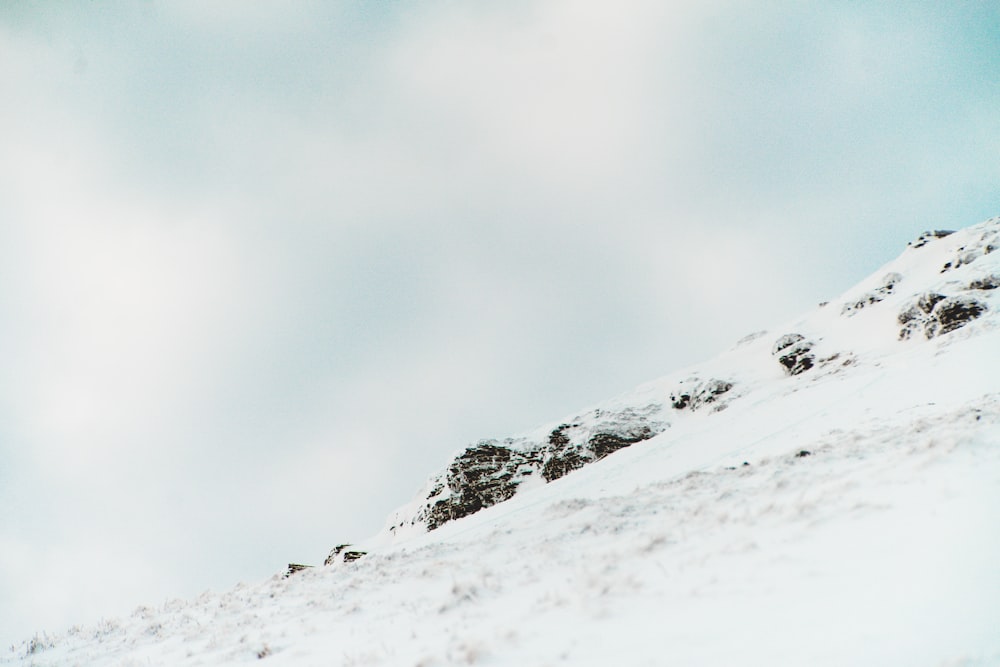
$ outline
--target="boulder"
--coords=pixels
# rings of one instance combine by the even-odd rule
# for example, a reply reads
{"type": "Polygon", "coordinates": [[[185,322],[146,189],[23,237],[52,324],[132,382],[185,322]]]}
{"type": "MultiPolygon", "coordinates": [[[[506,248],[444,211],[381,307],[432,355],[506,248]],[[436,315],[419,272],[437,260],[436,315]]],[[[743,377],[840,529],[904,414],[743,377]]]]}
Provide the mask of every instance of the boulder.
{"type": "Polygon", "coordinates": [[[787,374],[793,376],[801,374],[814,366],[815,362],[815,355],[812,351],[814,343],[798,333],[791,333],[782,336],[775,343],[772,349],[772,355],[778,357],[779,362],[787,374]]]}

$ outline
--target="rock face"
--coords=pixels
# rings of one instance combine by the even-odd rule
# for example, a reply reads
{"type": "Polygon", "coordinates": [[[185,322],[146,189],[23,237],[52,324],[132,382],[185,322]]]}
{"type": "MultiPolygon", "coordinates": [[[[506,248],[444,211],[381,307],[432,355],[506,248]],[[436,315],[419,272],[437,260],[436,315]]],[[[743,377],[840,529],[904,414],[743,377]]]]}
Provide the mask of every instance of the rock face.
{"type": "Polygon", "coordinates": [[[541,450],[541,473],[546,482],[552,481],[591,462],[599,460],[620,449],[653,437],[665,430],[666,424],[653,418],[661,409],[661,405],[651,405],[644,408],[627,409],[619,412],[594,411],[589,418],[560,425],[549,434],[548,442],[541,450]]]}
{"type": "Polygon", "coordinates": [[[545,482],[550,482],[621,449],[650,438],[664,431],[668,425],[657,417],[663,407],[660,403],[638,408],[628,408],[615,411],[595,410],[552,428],[544,441],[532,441],[527,439],[485,440],[467,448],[453,459],[445,471],[432,479],[427,492],[415,513],[390,527],[392,531],[407,525],[421,524],[431,531],[450,521],[464,517],[507,500],[514,496],[525,481],[539,478],[545,482]]]}
{"type": "Polygon", "coordinates": [[[897,319],[901,327],[899,334],[900,341],[911,338],[918,333],[923,333],[927,340],[948,333],[964,326],[984,313],[988,308],[985,303],[969,295],[946,296],[935,292],[921,294],[916,301],[906,306],[899,314],[897,319]]]}
{"type": "Polygon", "coordinates": [[[433,489],[424,512],[417,516],[432,530],[449,521],[463,517],[513,497],[522,481],[537,470],[539,459],[537,455],[521,452],[493,441],[482,441],[461,453],[449,466],[442,482],[433,489]]]}
{"type": "Polygon", "coordinates": [[[788,374],[792,376],[798,375],[812,368],[815,363],[815,355],[812,351],[814,343],[798,333],[790,333],[782,336],[775,343],[772,349],[772,356],[778,357],[778,361],[788,374]]]}

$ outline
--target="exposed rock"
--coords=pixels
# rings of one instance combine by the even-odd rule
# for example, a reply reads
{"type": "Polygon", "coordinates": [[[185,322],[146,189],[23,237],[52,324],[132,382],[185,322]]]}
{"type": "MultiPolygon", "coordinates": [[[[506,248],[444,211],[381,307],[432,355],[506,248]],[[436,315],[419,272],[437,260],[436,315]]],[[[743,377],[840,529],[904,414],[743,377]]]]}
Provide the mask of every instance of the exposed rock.
{"type": "Polygon", "coordinates": [[[689,409],[694,412],[704,405],[715,404],[715,410],[725,409],[726,403],[717,403],[720,397],[732,389],[733,383],[725,380],[713,379],[702,381],[698,378],[692,378],[683,382],[670,396],[670,401],[673,408],[677,410],[689,409]]]}
{"type": "Polygon", "coordinates": [[[348,549],[352,544],[339,544],[330,553],[324,562],[324,566],[329,566],[338,563],[348,563],[359,559],[367,554],[367,552],[348,549]]]}
{"type": "Polygon", "coordinates": [[[811,452],[807,450],[801,450],[795,454],[795,457],[800,458],[801,458],[812,455],[812,452],[811,452]]]}
{"type": "Polygon", "coordinates": [[[550,482],[584,466],[594,460],[592,453],[587,451],[581,444],[576,446],[553,450],[545,461],[541,472],[546,482],[550,482]]]}
{"type": "Polygon", "coordinates": [[[841,314],[847,316],[851,316],[866,307],[882,301],[893,292],[895,288],[904,278],[901,274],[893,272],[886,275],[884,278],[881,286],[863,295],[858,299],[849,303],[845,303],[842,308],[841,314]]]}
{"type": "Polygon", "coordinates": [[[970,282],[968,286],[968,290],[991,290],[1000,288],[1000,275],[991,275],[976,279],[970,282]]]}
{"type": "Polygon", "coordinates": [[[987,310],[986,304],[973,297],[967,295],[947,296],[937,293],[928,292],[922,295],[913,303],[904,308],[899,314],[897,320],[901,326],[899,336],[900,340],[908,339],[921,331],[927,339],[945,334],[966,325],[987,310]]]}
{"type": "Polygon", "coordinates": [[[815,362],[815,356],[812,351],[815,344],[800,334],[792,333],[780,337],[775,343],[772,350],[772,355],[778,356],[778,360],[788,374],[793,376],[798,375],[812,368],[815,362]]]}
{"type": "Polygon", "coordinates": [[[537,470],[539,463],[538,457],[500,444],[494,440],[487,440],[468,448],[453,461],[448,468],[441,491],[428,498],[429,503],[418,518],[425,522],[429,530],[433,530],[446,522],[466,516],[511,498],[524,478],[537,470]]]}
{"type": "Polygon", "coordinates": [[[934,319],[938,324],[933,333],[928,330],[927,334],[929,338],[935,335],[942,335],[964,326],[973,320],[981,316],[987,309],[986,304],[974,298],[966,296],[953,296],[940,302],[934,311],[934,319]]]}
{"type": "Polygon", "coordinates": [[[925,231],[914,241],[907,244],[913,248],[920,248],[937,239],[946,237],[954,233],[952,230],[937,230],[933,231],[925,231]]]}
{"type": "Polygon", "coordinates": [[[303,570],[308,569],[314,566],[309,565],[293,563],[289,563],[283,577],[287,578],[303,570]]]}
{"type": "MultiPolygon", "coordinates": [[[[632,407],[616,411],[596,410],[555,427],[542,442],[525,439],[484,440],[466,449],[453,460],[447,469],[429,482],[424,499],[411,514],[394,516],[391,532],[408,525],[422,525],[431,531],[450,521],[461,518],[510,499],[524,481],[539,475],[546,483],[552,481],[618,450],[654,436],[667,428],[668,424],[655,418],[664,410],[660,403],[639,407],[632,407]]],[[[336,558],[337,550],[330,558],[336,558]]]]}
{"type": "Polygon", "coordinates": [[[547,446],[541,451],[542,461],[541,474],[548,483],[620,449],[650,438],[664,431],[667,425],[653,418],[661,410],[661,406],[654,404],[640,409],[631,408],[618,412],[606,412],[597,410],[586,418],[581,418],[572,424],[563,424],[553,430],[549,437],[547,446]]]}
{"type": "Polygon", "coordinates": [[[564,447],[569,444],[570,440],[569,436],[566,433],[568,429],[578,427],[581,425],[577,423],[575,424],[562,424],[554,429],[550,434],[548,440],[550,448],[557,448],[564,447]]]}
{"type": "Polygon", "coordinates": [[[647,427],[643,427],[638,433],[625,435],[619,435],[611,433],[599,433],[594,435],[588,442],[589,447],[594,453],[595,459],[600,459],[614,452],[633,444],[650,438],[653,434],[652,430],[647,427]]]}

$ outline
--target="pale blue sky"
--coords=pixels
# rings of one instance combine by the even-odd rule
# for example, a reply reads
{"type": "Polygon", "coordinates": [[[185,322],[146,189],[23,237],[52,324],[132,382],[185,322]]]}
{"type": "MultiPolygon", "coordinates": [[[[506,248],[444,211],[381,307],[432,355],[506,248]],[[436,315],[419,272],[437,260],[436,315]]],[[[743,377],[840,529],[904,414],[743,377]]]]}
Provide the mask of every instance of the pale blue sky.
{"type": "Polygon", "coordinates": [[[271,574],[290,561],[320,562],[330,545],[367,536],[457,449],[476,438],[507,435],[553,419],[720,351],[749,331],[769,327],[841,292],[891,258],[924,229],[964,226],[1000,213],[1000,14],[997,3],[767,3],[549,0],[484,3],[432,0],[422,3],[5,2],[0,16],[0,343],[8,359],[0,386],[0,642],[271,574]]]}

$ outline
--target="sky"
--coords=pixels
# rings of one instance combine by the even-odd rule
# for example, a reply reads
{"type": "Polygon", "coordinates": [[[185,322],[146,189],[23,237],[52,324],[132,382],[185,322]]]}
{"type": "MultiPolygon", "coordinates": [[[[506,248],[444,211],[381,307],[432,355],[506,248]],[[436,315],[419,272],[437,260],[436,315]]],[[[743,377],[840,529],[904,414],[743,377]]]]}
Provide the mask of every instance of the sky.
{"type": "Polygon", "coordinates": [[[531,429],[721,351],[749,332],[777,325],[840,293],[890,259],[923,230],[966,226],[1000,213],[1000,10],[995,2],[698,2],[556,0],[369,2],[21,2],[0,5],[0,344],[5,361],[0,380],[0,644],[274,574],[290,562],[319,563],[333,545],[369,536],[464,444],[531,429]]]}

